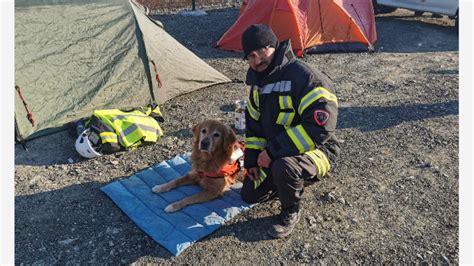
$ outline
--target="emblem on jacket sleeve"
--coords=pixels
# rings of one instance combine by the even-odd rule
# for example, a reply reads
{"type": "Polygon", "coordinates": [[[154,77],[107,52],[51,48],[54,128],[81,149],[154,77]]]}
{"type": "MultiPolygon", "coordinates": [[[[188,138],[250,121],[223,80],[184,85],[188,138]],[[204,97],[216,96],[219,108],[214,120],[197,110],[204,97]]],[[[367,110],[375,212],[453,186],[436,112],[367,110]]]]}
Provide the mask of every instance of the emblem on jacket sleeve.
{"type": "Polygon", "coordinates": [[[315,110],[314,113],[314,118],[317,125],[322,126],[326,125],[326,124],[329,119],[329,114],[327,111],[323,110],[315,110]]]}

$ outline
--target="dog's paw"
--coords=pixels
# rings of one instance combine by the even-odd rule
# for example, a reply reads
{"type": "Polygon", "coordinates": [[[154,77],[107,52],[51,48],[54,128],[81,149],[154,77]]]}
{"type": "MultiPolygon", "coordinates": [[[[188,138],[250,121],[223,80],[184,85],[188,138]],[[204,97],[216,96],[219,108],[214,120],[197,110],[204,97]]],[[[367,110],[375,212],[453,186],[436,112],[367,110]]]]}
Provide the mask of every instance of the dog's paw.
{"type": "Polygon", "coordinates": [[[152,191],[156,193],[165,192],[167,191],[165,184],[160,184],[162,185],[157,185],[152,188],[152,191]]]}
{"type": "Polygon", "coordinates": [[[164,208],[165,212],[170,213],[178,211],[180,208],[175,204],[172,204],[168,205],[165,209],[164,208]]]}

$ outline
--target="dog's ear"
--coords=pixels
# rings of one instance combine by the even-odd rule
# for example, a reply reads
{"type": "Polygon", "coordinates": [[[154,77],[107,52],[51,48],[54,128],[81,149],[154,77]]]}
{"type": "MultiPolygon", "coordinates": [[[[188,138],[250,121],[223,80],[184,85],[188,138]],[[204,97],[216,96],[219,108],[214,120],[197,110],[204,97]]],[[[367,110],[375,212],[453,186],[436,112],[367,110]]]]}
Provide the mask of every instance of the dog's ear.
{"type": "Polygon", "coordinates": [[[195,125],[192,128],[193,137],[195,142],[198,142],[199,141],[199,137],[201,129],[201,124],[203,123],[199,123],[195,125]]]}
{"type": "Polygon", "coordinates": [[[227,154],[232,154],[234,150],[234,144],[236,143],[237,139],[237,138],[234,132],[230,127],[226,127],[226,129],[224,139],[224,148],[227,152],[227,154]]]}

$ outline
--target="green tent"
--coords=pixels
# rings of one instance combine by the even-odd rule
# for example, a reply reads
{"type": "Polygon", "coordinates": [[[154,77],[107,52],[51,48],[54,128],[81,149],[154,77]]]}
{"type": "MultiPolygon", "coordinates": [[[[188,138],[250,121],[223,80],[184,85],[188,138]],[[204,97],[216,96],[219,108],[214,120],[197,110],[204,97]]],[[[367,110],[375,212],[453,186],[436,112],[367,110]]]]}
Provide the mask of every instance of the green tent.
{"type": "Polygon", "coordinates": [[[211,67],[165,32],[160,23],[148,17],[140,6],[128,0],[15,0],[15,82],[33,116],[35,123],[34,128],[28,120],[26,109],[18,92],[15,101],[15,119],[17,138],[22,139],[33,138],[58,129],[65,124],[83,117],[90,116],[95,109],[124,109],[146,105],[154,100],[159,104],[176,96],[209,86],[230,81],[227,77],[211,67]]]}

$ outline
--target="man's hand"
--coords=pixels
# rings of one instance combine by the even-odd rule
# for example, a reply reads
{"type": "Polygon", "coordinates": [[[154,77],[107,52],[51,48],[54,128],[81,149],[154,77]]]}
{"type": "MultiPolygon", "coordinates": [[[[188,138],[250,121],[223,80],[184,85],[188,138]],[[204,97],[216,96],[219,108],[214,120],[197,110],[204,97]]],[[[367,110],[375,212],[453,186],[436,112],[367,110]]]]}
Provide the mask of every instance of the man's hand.
{"type": "Polygon", "coordinates": [[[247,169],[247,175],[250,179],[250,180],[254,181],[258,179],[258,175],[259,171],[258,167],[254,167],[247,169]]]}
{"type": "Polygon", "coordinates": [[[265,168],[269,168],[272,161],[268,154],[266,150],[263,150],[258,156],[257,163],[259,167],[265,168]]]}

